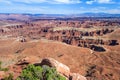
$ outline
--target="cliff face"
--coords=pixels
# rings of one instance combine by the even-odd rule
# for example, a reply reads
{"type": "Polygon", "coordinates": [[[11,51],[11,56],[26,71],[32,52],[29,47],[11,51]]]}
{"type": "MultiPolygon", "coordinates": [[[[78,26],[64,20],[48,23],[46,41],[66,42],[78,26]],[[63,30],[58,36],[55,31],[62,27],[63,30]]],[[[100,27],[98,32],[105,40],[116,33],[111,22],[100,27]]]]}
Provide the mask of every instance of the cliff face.
{"type": "Polygon", "coordinates": [[[116,41],[118,40],[111,40],[97,39],[98,38],[94,39],[84,38],[84,36],[86,37],[87,35],[87,37],[102,36],[109,33],[113,32],[115,30],[103,29],[101,30],[100,30],[89,32],[85,32],[74,30],[68,30],[64,31],[66,30],[60,31],[51,31],[47,33],[46,33],[45,37],[50,40],[54,40],[58,41],[63,42],[70,45],[74,45],[76,46],[89,48],[96,51],[105,51],[105,49],[99,46],[96,45],[107,45],[112,46],[120,44],[116,41]]]}
{"type": "MultiPolygon", "coordinates": [[[[96,51],[106,51],[105,50],[103,47],[99,46],[96,45],[107,45],[111,46],[118,45],[118,44],[117,40],[108,40],[93,38],[88,38],[91,37],[96,37],[105,35],[113,32],[115,30],[113,29],[105,28],[97,30],[93,30],[87,31],[87,28],[84,32],[84,27],[83,29],[83,30],[82,30],[78,28],[72,28],[68,30],[62,30],[62,27],[61,30],[57,29],[59,30],[54,30],[54,27],[41,27],[37,24],[33,24],[27,23],[23,25],[8,26],[5,28],[1,28],[0,31],[1,35],[7,35],[9,37],[17,37],[21,36],[24,37],[28,37],[32,39],[36,39],[45,38],[49,40],[53,40],[62,42],[70,45],[74,45],[76,46],[89,48],[96,51]],[[99,50],[98,49],[98,48],[102,48],[99,50]],[[87,38],[84,38],[85,37],[87,38]]],[[[21,42],[26,42],[26,39],[24,38],[22,38],[21,42]]],[[[60,23],[58,24],[63,24],[64,23],[60,23]]],[[[57,24],[59,23],[55,23],[57,24]]],[[[72,22],[71,24],[73,24],[72,22]]]]}

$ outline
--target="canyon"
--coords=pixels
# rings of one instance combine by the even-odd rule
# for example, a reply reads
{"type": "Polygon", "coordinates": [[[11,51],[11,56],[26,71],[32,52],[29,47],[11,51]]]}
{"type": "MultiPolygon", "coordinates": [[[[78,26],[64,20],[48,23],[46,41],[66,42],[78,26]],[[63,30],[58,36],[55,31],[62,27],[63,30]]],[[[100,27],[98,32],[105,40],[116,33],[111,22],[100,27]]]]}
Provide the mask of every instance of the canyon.
{"type": "Polygon", "coordinates": [[[19,70],[21,70],[21,66],[15,64],[24,59],[25,57],[29,57],[29,64],[33,64],[40,61],[45,58],[48,57],[53,58],[58,61],[66,65],[70,68],[72,74],[73,73],[77,73],[75,76],[80,75],[84,76],[87,80],[119,80],[120,78],[120,58],[119,60],[120,54],[120,44],[119,46],[120,40],[120,23],[119,18],[90,18],[83,17],[69,19],[63,18],[49,18],[51,19],[46,18],[34,19],[29,17],[27,15],[25,20],[15,20],[11,19],[7,20],[0,20],[0,51],[0,60],[2,63],[2,67],[8,67],[12,73],[16,76],[20,74],[19,70]]]}

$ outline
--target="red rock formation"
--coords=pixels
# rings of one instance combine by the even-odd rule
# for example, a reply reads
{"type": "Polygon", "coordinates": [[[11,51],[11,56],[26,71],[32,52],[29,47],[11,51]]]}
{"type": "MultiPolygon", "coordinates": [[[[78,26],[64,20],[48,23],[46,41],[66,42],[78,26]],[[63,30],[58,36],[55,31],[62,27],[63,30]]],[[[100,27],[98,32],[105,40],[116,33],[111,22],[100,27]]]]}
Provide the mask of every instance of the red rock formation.
{"type": "MultiPolygon", "coordinates": [[[[61,27],[65,26],[72,27],[83,27],[88,26],[86,27],[90,26],[89,27],[95,25],[93,26],[98,26],[98,25],[100,26],[111,25],[110,22],[104,21],[97,21],[93,22],[88,20],[86,21],[61,21],[63,20],[58,21],[52,20],[54,21],[43,20],[45,21],[40,21],[36,22],[38,21],[31,23],[33,22],[26,22],[25,24],[19,25],[7,26],[6,28],[9,30],[4,30],[2,27],[0,30],[1,35],[7,35],[12,34],[8,37],[17,37],[22,36],[27,37],[31,39],[35,39],[46,38],[46,39],[58,41],[66,43],[72,45],[74,45],[82,47],[90,48],[91,44],[98,45],[98,44],[103,45],[116,45],[118,44],[117,40],[105,40],[107,41],[100,39],[102,40],[98,39],[84,39],[81,37],[85,36],[87,37],[88,36],[92,37],[93,36],[101,36],[105,35],[114,31],[113,29],[105,28],[98,30],[90,31],[86,31],[72,30],[74,29],[68,30],[61,30],[53,31],[53,28],[56,27],[61,27]]],[[[20,42],[26,42],[26,39],[25,38],[21,38],[20,42]]]]}
{"type": "Polygon", "coordinates": [[[68,80],[87,80],[85,77],[77,73],[71,73],[69,67],[68,67],[65,65],[59,62],[52,58],[46,58],[42,60],[40,65],[47,65],[51,67],[55,67],[58,72],[63,75],[67,77],[68,80]]]}
{"type": "Polygon", "coordinates": [[[41,65],[47,65],[51,67],[55,67],[57,71],[61,74],[62,74],[67,77],[69,77],[70,73],[70,71],[69,67],[68,67],[65,65],[59,62],[52,58],[46,58],[42,60],[41,65]]]}

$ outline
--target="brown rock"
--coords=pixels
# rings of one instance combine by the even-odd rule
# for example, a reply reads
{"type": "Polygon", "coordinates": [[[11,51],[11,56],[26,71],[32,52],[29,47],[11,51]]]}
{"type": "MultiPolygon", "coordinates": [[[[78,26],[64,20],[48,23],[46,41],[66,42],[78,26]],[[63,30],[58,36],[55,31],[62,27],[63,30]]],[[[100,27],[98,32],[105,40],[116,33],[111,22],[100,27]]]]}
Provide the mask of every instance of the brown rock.
{"type": "Polygon", "coordinates": [[[72,73],[71,76],[72,79],[70,80],[87,80],[86,77],[83,76],[77,73],[72,73]]]}
{"type": "Polygon", "coordinates": [[[31,63],[30,62],[30,58],[28,57],[24,57],[26,58],[20,59],[17,63],[17,65],[22,65],[31,63]]]}
{"type": "Polygon", "coordinates": [[[68,67],[65,65],[59,62],[52,58],[46,58],[42,60],[41,65],[47,65],[51,67],[55,67],[58,72],[67,77],[69,77],[70,73],[70,71],[69,67],[68,67]]]}
{"type": "Polygon", "coordinates": [[[0,80],[3,78],[4,78],[5,74],[5,72],[4,71],[0,71],[0,80]]]}

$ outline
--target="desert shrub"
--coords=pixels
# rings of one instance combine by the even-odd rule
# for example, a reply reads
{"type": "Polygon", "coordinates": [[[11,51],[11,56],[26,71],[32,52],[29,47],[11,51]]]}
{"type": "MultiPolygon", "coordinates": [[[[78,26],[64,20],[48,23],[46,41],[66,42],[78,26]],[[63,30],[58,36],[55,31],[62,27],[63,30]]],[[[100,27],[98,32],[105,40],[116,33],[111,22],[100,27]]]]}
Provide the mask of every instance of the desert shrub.
{"type": "Polygon", "coordinates": [[[0,70],[1,68],[2,62],[0,60],[0,70]]]}
{"type": "Polygon", "coordinates": [[[8,71],[10,69],[7,68],[3,68],[1,67],[2,63],[0,60],[0,71],[8,71]]]}
{"type": "Polygon", "coordinates": [[[41,68],[43,68],[43,74],[44,78],[43,76],[44,80],[66,80],[65,77],[64,77],[59,74],[58,73],[55,68],[52,68],[48,66],[45,65],[41,68]]]}
{"type": "Polygon", "coordinates": [[[10,73],[9,76],[4,78],[3,80],[13,80],[13,74],[10,73]]]}
{"type": "Polygon", "coordinates": [[[28,65],[22,72],[21,75],[16,79],[19,80],[65,80],[67,79],[59,74],[58,73],[55,68],[50,67],[45,65],[41,67],[41,66],[28,65]]]}

